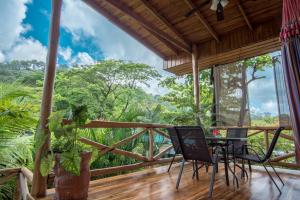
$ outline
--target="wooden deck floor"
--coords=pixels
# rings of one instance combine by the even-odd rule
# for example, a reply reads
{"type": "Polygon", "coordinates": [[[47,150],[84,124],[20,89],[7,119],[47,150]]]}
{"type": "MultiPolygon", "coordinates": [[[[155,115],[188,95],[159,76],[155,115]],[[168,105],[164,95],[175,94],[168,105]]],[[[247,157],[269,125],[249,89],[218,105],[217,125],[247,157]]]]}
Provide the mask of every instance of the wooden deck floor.
{"type": "MultiPolygon", "coordinates": [[[[192,172],[191,165],[187,165],[184,171],[179,190],[178,192],[175,187],[179,167],[175,167],[171,170],[170,174],[166,172],[167,167],[162,167],[149,169],[138,172],[92,181],[90,184],[89,195],[88,199],[107,200],[130,200],[134,199],[139,200],[184,200],[207,199],[209,185],[210,171],[207,173],[203,170],[200,171],[200,177],[198,181],[191,178],[192,172]]],[[[215,187],[213,195],[213,199],[235,199],[240,200],[253,199],[276,200],[274,199],[291,200],[295,200],[300,199],[300,176],[287,174],[280,174],[286,184],[282,189],[283,192],[281,196],[265,172],[255,170],[253,171],[249,180],[239,180],[241,188],[237,189],[232,185],[232,178],[230,175],[230,186],[226,186],[224,170],[220,170],[216,177],[215,187]]],[[[49,195],[47,199],[52,199],[53,190],[49,190],[49,195]]]]}

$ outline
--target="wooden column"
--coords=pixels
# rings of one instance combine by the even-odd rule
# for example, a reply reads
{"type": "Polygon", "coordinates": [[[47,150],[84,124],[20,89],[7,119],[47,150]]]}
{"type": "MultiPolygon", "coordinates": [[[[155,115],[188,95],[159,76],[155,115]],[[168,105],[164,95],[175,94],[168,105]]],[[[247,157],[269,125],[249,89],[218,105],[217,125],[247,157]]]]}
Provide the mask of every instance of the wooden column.
{"type": "Polygon", "coordinates": [[[150,129],[149,130],[149,152],[148,159],[149,161],[153,161],[154,145],[154,132],[152,128],[150,129]]]}
{"type": "Polygon", "coordinates": [[[46,195],[47,183],[47,179],[40,174],[40,164],[42,155],[48,152],[50,141],[50,134],[48,128],[47,129],[48,117],[50,116],[52,103],[52,96],[54,84],[57,57],[57,53],[59,42],[59,35],[60,19],[62,3],[62,0],[52,0],[52,8],[50,30],[48,46],[47,60],[44,78],[43,91],[42,101],[41,105],[40,122],[39,129],[42,131],[38,131],[37,134],[46,134],[46,139],[44,144],[40,148],[37,152],[35,158],[34,172],[33,179],[32,190],[31,192],[34,197],[43,197],[46,195]]]}
{"type": "Polygon", "coordinates": [[[194,94],[194,103],[195,105],[196,121],[199,126],[201,123],[199,114],[200,108],[200,91],[199,86],[200,88],[199,81],[199,75],[198,58],[198,51],[197,46],[198,45],[194,44],[192,46],[192,64],[193,76],[194,94]]]}
{"type": "Polygon", "coordinates": [[[269,134],[268,130],[265,130],[264,133],[265,144],[265,148],[266,152],[268,151],[269,147],[269,134]]]}

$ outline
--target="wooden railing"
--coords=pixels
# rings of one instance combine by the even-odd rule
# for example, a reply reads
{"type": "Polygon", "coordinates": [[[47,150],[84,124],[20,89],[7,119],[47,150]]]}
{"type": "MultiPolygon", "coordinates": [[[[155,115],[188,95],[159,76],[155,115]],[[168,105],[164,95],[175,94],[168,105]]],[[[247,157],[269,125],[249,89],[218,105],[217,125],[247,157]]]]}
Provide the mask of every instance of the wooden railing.
{"type": "Polygon", "coordinates": [[[14,168],[0,169],[0,185],[4,184],[5,182],[9,181],[14,178],[18,178],[16,180],[17,185],[16,190],[16,192],[13,199],[34,200],[34,199],[30,194],[28,187],[28,183],[29,184],[31,185],[33,180],[33,173],[28,169],[24,167],[20,168],[14,168]]]}
{"type": "MultiPolygon", "coordinates": [[[[122,155],[137,160],[137,163],[127,165],[111,167],[91,170],[91,175],[96,176],[130,170],[134,170],[139,168],[161,164],[170,162],[172,158],[162,158],[164,154],[165,154],[172,148],[171,144],[166,147],[162,149],[154,156],[154,146],[155,141],[154,139],[156,134],[160,135],[169,140],[169,135],[160,129],[171,127],[171,125],[153,124],[145,123],[120,122],[100,121],[92,121],[86,125],[82,128],[141,128],[142,130],[109,146],[100,143],[96,141],[93,141],[87,138],[80,138],[81,142],[96,148],[99,150],[99,154],[103,155],[109,152],[118,155],[122,155]],[[149,133],[148,142],[149,144],[148,155],[146,156],[136,153],[127,151],[120,149],[121,146],[126,144],[141,136],[146,133],[149,133]]],[[[179,156],[175,158],[175,162],[182,158],[179,156]]],[[[68,124],[68,121],[64,122],[68,124]]]]}
{"type": "MultiPolygon", "coordinates": [[[[254,126],[250,126],[252,127],[246,127],[244,128],[248,128],[249,133],[248,134],[248,138],[250,138],[258,135],[259,134],[263,134],[264,136],[264,144],[263,148],[265,149],[265,153],[268,150],[272,136],[274,132],[278,127],[273,127],[267,126],[269,127],[254,126]]],[[[295,163],[283,162],[286,160],[290,158],[295,157],[295,152],[289,152],[282,155],[274,157],[270,160],[273,165],[288,168],[296,169],[300,169],[300,165],[298,165],[295,163]]],[[[280,138],[283,138],[289,141],[294,141],[293,135],[289,135],[283,132],[286,131],[290,131],[293,129],[290,127],[285,127],[284,131],[280,134],[280,138]]],[[[226,130],[229,128],[236,128],[234,127],[211,127],[221,130],[226,130]]]]}

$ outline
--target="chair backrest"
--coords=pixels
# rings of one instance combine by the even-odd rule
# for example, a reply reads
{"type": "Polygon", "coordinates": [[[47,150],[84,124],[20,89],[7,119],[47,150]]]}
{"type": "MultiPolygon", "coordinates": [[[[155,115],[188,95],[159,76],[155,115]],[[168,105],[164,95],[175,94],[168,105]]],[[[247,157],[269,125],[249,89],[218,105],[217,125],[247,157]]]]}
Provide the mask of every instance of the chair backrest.
{"type": "MultiPolygon", "coordinates": [[[[227,130],[226,137],[229,138],[247,138],[248,130],[247,128],[228,128],[227,130]]],[[[244,153],[243,149],[245,144],[248,142],[246,141],[231,141],[231,144],[233,144],[234,149],[234,152],[233,149],[231,145],[230,147],[228,150],[229,153],[235,153],[235,155],[238,155],[244,153]]]]}
{"type": "Polygon", "coordinates": [[[279,137],[282,130],[284,130],[284,127],[279,127],[275,132],[272,140],[268,150],[264,158],[263,159],[264,162],[270,158],[272,154],[274,149],[279,137]]]}
{"type": "Polygon", "coordinates": [[[173,146],[174,150],[176,154],[182,154],[182,153],[179,141],[175,127],[169,127],[171,128],[167,128],[168,133],[170,137],[171,142],[173,146]]]}
{"type": "Polygon", "coordinates": [[[203,129],[199,126],[182,126],[180,127],[175,127],[179,139],[180,147],[181,145],[182,154],[185,160],[194,160],[212,163],[212,159],[210,155],[208,147],[206,141],[203,129]]]}
{"type": "Polygon", "coordinates": [[[235,138],[245,138],[247,137],[248,129],[246,128],[228,128],[227,131],[226,137],[235,138]]]}

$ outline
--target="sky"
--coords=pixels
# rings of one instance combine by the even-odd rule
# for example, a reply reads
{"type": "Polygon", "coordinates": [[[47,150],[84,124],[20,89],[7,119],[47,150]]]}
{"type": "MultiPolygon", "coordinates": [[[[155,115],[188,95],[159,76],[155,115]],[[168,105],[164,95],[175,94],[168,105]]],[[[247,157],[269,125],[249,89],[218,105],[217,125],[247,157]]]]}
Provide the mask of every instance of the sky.
{"type": "MultiPolygon", "coordinates": [[[[80,65],[83,64],[91,64],[97,60],[110,59],[118,59],[127,60],[144,63],[157,68],[164,77],[170,74],[162,70],[163,60],[134,39],[128,35],[80,0],[64,0],[62,9],[60,37],[58,56],[58,63],[71,65],[75,63],[80,65]]],[[[45,62],[47,53],[49,23],[51,11],[51,0],[0,0],[0,62],[15,60],[30,60],[34,59],[45,62]]],[[[274,115],[277,115],[277,108],[273,77],[272,71],[268,70],[262,73],[267,76],[268,81],[262,84],[259,80],[254,82],[249,87],[250,108],[252,112],[263,113],[268,112],[274,115]]],[[[167,91],[163,88],[159,87],[157,82],[153,81],[147,91],[153,94],[161,94],[167,91]]]]}

